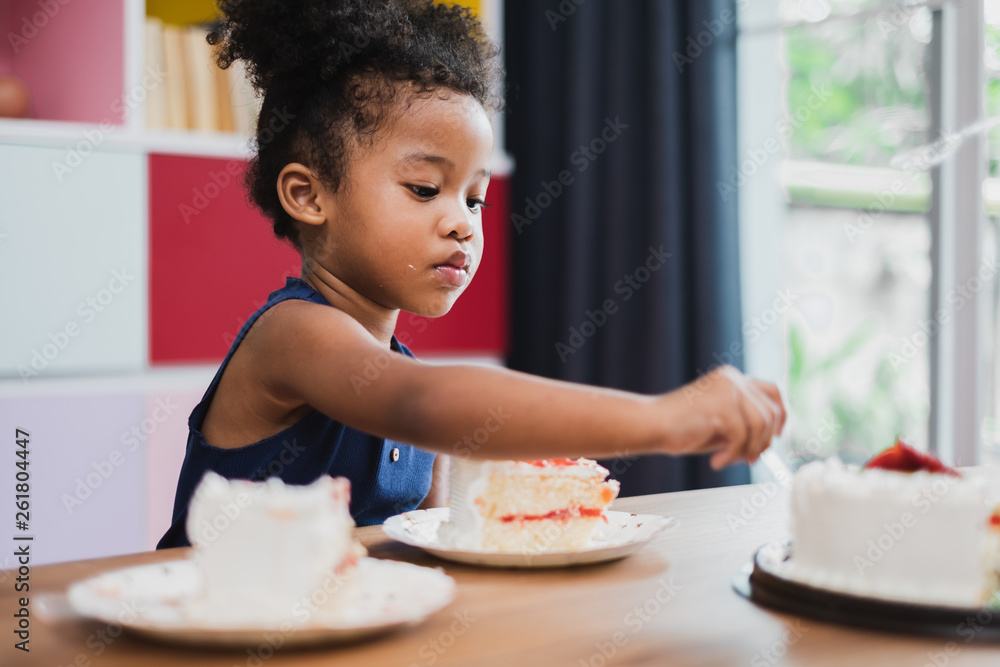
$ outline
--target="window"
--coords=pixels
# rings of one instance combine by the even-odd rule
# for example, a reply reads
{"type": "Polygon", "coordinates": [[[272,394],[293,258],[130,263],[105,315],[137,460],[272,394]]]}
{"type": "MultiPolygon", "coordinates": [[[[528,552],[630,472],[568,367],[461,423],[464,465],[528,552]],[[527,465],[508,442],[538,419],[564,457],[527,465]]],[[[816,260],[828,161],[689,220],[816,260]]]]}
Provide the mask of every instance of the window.
{"type": "MultiPolygon", "coordinates": [[[[984,95],[992,114],[1000,112],[1000,0],[986,3],[865,0],[786,0],[776,3],[742,3],[739,34],[741,162],[732,175],[739,186],[747,371],[763,377],[780,378],[790,416],[782,453],[793,466],[834,454],[858,464],[900,436],[957,464],[981,462],[1000,448],[1000,394],[992,345],[997,317],[994,235],[983,212],[994,191],[1000,200],[1000,128],[984,123],[984,95]],[[986,133],[990,135],[989,179],[987,175],[986,133]]],[[[990,226],[1000,219],[1000,201],[990,205],[990,226]]]]}

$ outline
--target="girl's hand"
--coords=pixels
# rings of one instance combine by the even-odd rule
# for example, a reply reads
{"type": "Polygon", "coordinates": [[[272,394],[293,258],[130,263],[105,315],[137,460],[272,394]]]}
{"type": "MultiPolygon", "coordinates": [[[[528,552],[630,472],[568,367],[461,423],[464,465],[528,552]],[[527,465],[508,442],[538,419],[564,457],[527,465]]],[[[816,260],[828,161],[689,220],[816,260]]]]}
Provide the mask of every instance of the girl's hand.
{"type": "Polygon", "coordinates": [[[674,408],[680,416],[676,425],[676,435],[680,438],[669,453],[674,454],[715,452],[711,459],[711,466],[716,469],[743,459],[753,463],[771,443],[772,438],[782,433],[786,416],[779,389],[774,384],[748,378],[732,366],[722,366],[675,392],[664,396],[661,400],[674,402],[674,408]]]}

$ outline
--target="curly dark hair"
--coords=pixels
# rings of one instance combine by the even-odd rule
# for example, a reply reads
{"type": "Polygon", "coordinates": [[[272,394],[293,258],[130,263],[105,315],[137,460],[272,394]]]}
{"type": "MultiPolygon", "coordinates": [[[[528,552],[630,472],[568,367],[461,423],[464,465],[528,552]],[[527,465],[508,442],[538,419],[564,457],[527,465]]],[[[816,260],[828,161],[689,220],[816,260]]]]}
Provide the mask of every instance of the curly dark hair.
{"type": "Polygon", "coordinates": [[[263,100],[256,128],[256,147],[244,180],[252,202],[273,221],[274,234],[300,246],[294,220],[284,211],[276,194],[277,177],[284,165],[299,161],[315,171],[325,186],[335,193],[343,181],[352,142],[371,140],[384,124],[393,105],[442,88],[468,94],[481,103],[488,113],[502,109],[503,72],[498,47],[488,40],[482,26],[467,8],[436,3],[432,0],[218,0],[221,17],[207,41],[216,47],[217,64],[225,70],[236,60],[244,61],[251,82],[263,100]],[[276,117],[282,121],[277,129],[272,121],[276,117]]]}

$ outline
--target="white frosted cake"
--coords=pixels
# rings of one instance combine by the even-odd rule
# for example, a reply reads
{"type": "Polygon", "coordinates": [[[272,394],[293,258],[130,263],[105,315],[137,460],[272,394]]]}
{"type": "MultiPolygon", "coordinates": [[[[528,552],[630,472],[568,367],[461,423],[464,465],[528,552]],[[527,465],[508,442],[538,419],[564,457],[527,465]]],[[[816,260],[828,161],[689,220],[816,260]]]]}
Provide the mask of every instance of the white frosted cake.
{"type": "MultiPolygon", "coordinates": [[[[836,458],[807,464],[794,475],[790,509],[792,553],[784,568],[787,577],[810,585],[865,596],[920,603],[977,608],[987,603],[998,589],[1000,565],[1000,519],[987,501],[987,489],[980,480],[965,478],[937,462],[894,469],[847,467],[836,458]]],[[[902,457],[930,458],[917,452],[900,450],[900,444],[882,454],[880,461],[893,460],[889,468],[896,467],[902,457]]]]}
{"type": "Polygon", "coordinates": [[[352,572],[365,549],[352,538],[354,522],[349,512],[350,486],[348,479],[325,476],[306,486],[287,485],[275,477],[263,482],[229,480],[209,471],[196,489],[189,507],[186,528],[194,548],[191,555],[203,578],[203,597],[196,609],[236,625],[259,623],[271,627],[275,622],[307,623],[315,612],[350,604],[352,572]]]}
{"type": "Polygon", "coordinates": [[[561,459],[534,461],[475,461],[456,457],[451,460],[449,520],[439,528],[439,537],[444,544],[465,549],[510,552],[532,552],[581,549],[589,545],[599,528],[607,522],[606,509],[618,494],[620,484],[615,480],[607,480],[608,470],[589,459],[561,459]]]}

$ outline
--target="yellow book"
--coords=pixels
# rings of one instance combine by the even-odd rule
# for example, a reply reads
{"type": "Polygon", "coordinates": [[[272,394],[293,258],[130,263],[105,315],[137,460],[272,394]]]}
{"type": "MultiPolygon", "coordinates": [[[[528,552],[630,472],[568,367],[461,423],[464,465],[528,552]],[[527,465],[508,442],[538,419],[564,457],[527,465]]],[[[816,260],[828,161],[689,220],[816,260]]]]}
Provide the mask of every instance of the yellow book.
{"type": "Polygon", "coordinates": [[[217,114],[216,126],[218,130],[225,132],[231,132],[234,130],[232,105],[230,101],[230,92],[229,87],[230,81],[228,73],[215,65],[213,60],[213,71],[216,88],[217,114]]]}
{"type": "Polygon", "coordinates": [[[185,61],[187,79],[188,125],[190,129],[202,131],[218,131],[217,90],[214,71],[215,67],[212,56],[212,48],[206,40],[208,32],[205,28],[198,26],[191,26],[184,29],[185,61]]]}
{"type": "Polygon", "coordinates": [[[174,129],[188,129],[187,99],[187,91],[184,59],[183,28],[165,23],[163,29],[163,44],[166,93],[166,127],[174,129]]]}
{"type": "MultiPolygon", "coordinates": [[[[154,73],[165,72],[163,44],[163,34],[164,26],[161,20],[150,16],[146,21],[146,67],[154,73]]],[[[148,90],[146,101],[146,128],[151,129],[160,129],[168,127],[166,81],[162,81],[148,90]]]]}

